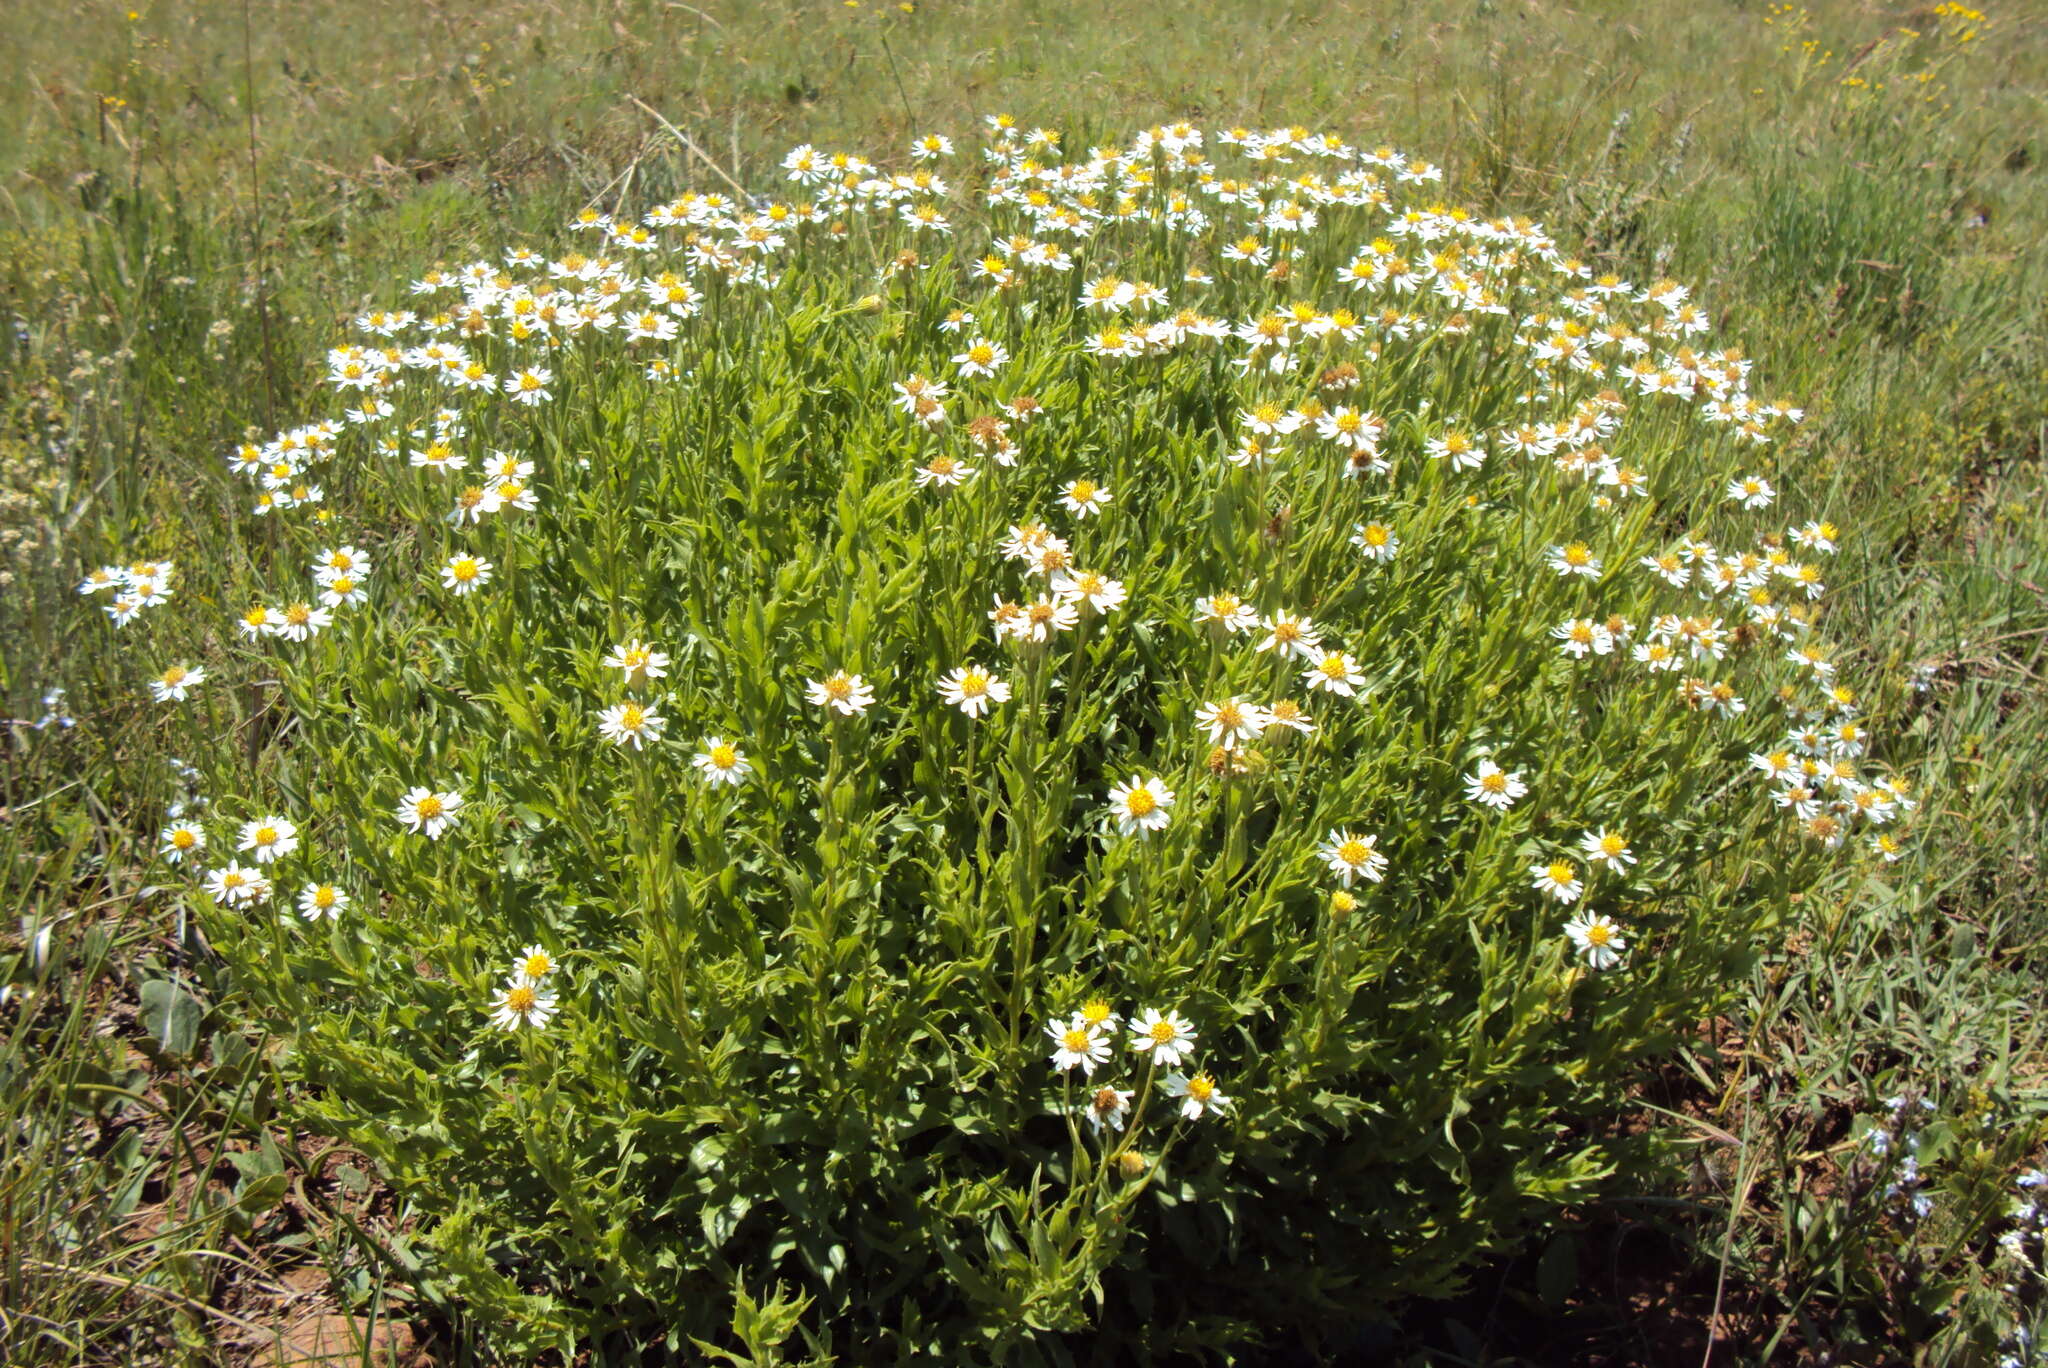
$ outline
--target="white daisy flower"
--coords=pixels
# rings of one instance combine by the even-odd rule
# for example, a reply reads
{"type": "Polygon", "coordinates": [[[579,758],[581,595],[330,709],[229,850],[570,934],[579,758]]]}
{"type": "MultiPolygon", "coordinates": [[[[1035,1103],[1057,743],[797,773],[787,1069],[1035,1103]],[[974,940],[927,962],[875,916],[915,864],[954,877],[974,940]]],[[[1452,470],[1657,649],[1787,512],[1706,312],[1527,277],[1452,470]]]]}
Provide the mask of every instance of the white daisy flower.
{"type": "Polygon", "coordinates": [[[1198,727],[1208,730],[1212,745],[1231,747],[1257,739],[1267,726],[1267,714],[1261,706],[1233,696],[1219,703],[1205,703],[1197,709],[1196,719],[1198,727]]]}
{"type": "Polygon", "coordinates": [[[861,675],[850,675],[842,670],[834,673],[823,680],[806,680],[807,701],[816,706],[834,710],[845,716],[854,716],[863,713],[874,701],[874,694],[861,675]]]}
{"type": "Polygon", "coordinates": [[[1196,1034],[1189,1024],[1176,1012],[1161,1013],[1156,1009],[1148,1008],[1128,1024],[1130,1049],[1140,1053],[1149,1053],[1152,1064],[1162,1067],[1176,1067],[1191,1053],[1196,1039],[1196,1034]]]}
{"type": "Polygon", "coordinates": [[[232,862],[226,866],[209,872],[206,878],[206,890],[216,903],[225,906],[241,906],[262,902],[270,896],[271,884],[258,870],[232,862]]]}
{"type": "Polygon", "coordinates": [[[968,343],[962,352],[950,358],[963,378],[991,377],[1009,360],[1009,353],[1001,345],[983,337],[977,337],[968,343]]]}
{"type": "Polygon", "coordinates": [[[659,741],[667,720],[639,702],[625,701],[602,710],[598,713],[600,734],[615,745],[622,747],[629,745],[640,751],[647,743],[659,741]]]}
{"type": "Polygon", "coordinates": [[[624,684],[628,687],[643,685],[650,680],[665,677],[670,656],[635,638],[613,646],[602,662],[605,668],[617,669],[622,672],[624,684]]]}
{"type": "Polygon", "coordinates": [[[1223,1093],[1209,1074],[1202,1072],[1189,1077],[1175,1071],[1165,1079],[1165,1090],[1169,1096],[1181,1099],[1181,1115],[1187,1120],[1199,1120],[1210,1111],[1223,1112],[1228,1110],[1232,1100],[1223,1093]]]}
{"type": "Polygon", "coordinates": [[[1596,831],[1588,831],[1581,838],[1580,847],[1588,861],[1596,865],[1606,865],[1618,871],[1634,864],[1637,858],[1632,851],[1625,836],[1603,827],[1596,831]]]}
{"type": "Polygon", "coordinates": [[[329,883],[313,883],[304,888],[298,897],[298,907],[303,917],[309,921],[322,919],[337,920],[349,904],[350,900],[346,892],[329,883]]]}
{"type": "Polygon", "coordinates": [[[1531,866],[1532,886],[1565,905],[1577,901],[1584,893],[1584,886],[1575,867],[1568,861],[1559,860],[1531,866]]]}
{"type": "Polygon", "coordinates": [[[1564,930],[1575,948],[1593,969],[1604,970],[1618,963],[1626,944],[1616,923],[1603,914],[1585,912],[1568,922],[1564,930]]]}
{"type": "Polygon", "coordinates": [[[1104,1129],[1121,1132],[1135,1091],[1103,1086],[1093,1091],[1082,1105],[1082,1110],[1094,1133],[1100,1135],[1104,1129]]]}
{"type": "Polygon", "coordinates": [[[156,702],[186,701],[189,690],[204,681],[206,674],[202,667],[179,664],[167,668],[148,685],[156,702]]]}
{"type": "Polygon", "coordinates": [[[393,811],[396,819],[411,830],[437,840],[453,822],[464,801],[459,794],[452,792],[437,792],[422,786],[414,786],[405,793],[393,811]]]}
{"type": "Polygon", "coordinates": [[[1063,492],[1060,502],[1067,511],[1081,520],[1099,512],[1111,502],[1111,493],[1107,487],[1085,478],[1070,481],[1063,492]]]}
{"type": "Polygon", "coordinates": [[[1352,697],[1366,682],[1356,660],[1350,654],[1340,651],[1331,651],[1324,654],[1302,673],[1301,680],[1309,690],[1320,690],[1344,697],[1352,697]]]}
{"type": "Polygon", "coordinates": [[[945,702],[958,708],[971,719],[986,716],[992,704],[1007,702],[1011,696],[1010,685],[992,673],[970,663],[956,668],[938,682],[936,688],[945,702]]]}
{"type": "Polygon", "coordinates": [[[494,568],[489,561],[472,555],[458,554],[449,557],[440,570],[443,585],[458,596],[467,595],[489,581],[494,568]]]}
{"type": "Polygon", "coordinates": [[[718,736],[711,736],[704,740],[702,750],[693,756],[691,763],[702,774],[709,787],[739,786],[754,767],[736,745],[718,736]]]}
{"type": "Polygon", "coordinates": [[[1091,1076],[1096,1066],[1107,1061],[1112,1053],[1110,1041],[1093,1028],[1078,1013],[1067,1020],[1048,1023],[1045,1030],[1055,1047],[1051,1056],[1052,1065],[1063,1073],[1079,1066],[1085,1077],[1091,1076]]]}
{"type": "Polygon", "coordinates": [[[1355,880],[1361,878],[1370,883],[1382,882],[1388,866],[1388,859],[1376,849],[1377,836],[1355,834],[1332,829],[1326,843],[1318,852],[1318,856],[1346,888],[1350,887],[1355,880]]]}
{"type": "Polygon", "coordinates": [[[1519,772],[1506,772],[1491,758],[1480,760],[1473,774],[1465,776],[1467,798],[1501,811],[1507,810],[1516,801],[1527,793],[1527,786],[1522,780],[1519,772]]]}
{"type": "Polygon", "coordinates": [[[491,1025],[507,1031],[517,1031],[522,1025],[536,1030],[544,1029],[558,1009],[556,992],[542,982],[531,979],[522,974],[515,974],[509,978],[492,1003],[491,1025]]]}
{"type": "Polygon", "coordinates": [[[1128,780],[1114,788],[1108,795],[1112,814],[1121,835],[1149,834],[1163,829],[1169,822],[1169,811],[1177,796],[1155,776],[1140,780],[1128,780]]]}
{"type": "Polygon", "coordinates": [[[252,853],[252,858],[259,864],[268,864],[290,854],[298,848],[299,843],[296,825],[283,817],[267,816],[244,823],[241,828],[238,849],[252,853]]]}
{"type": "Polygon", "coordinates": [[[182,863],[186,858],[206,848],[207,840],[204,830],[195,824],[180,822],[175,822],[164,828],[160,835],[160,852],[170,863],[182,863]]]}

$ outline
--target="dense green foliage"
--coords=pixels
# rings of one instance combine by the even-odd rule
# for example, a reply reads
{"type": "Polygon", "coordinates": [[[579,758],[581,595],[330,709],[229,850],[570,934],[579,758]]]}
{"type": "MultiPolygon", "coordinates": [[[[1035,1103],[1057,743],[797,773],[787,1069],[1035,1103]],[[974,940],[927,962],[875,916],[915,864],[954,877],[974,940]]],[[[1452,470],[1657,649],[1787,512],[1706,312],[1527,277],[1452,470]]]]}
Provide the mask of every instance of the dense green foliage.
{"type": "MultiPolygon", "coordinates": [[[[780,217],[686,196],[638,231],[598,226],[595,257],[560,247],[425,294],[454,326],[373,310],[328,362],[344,418],[237,455],[280,533],[244,592],[262,597],[240,671],[277,678],[294,743],[256,789],[236,751],[201,758],[194,823],[220,849],[202,922],[321,1128],[360,1147],[428,1217],[426,1276],[516,1342],[571,1347],[604,1330],[711,1339],[744,1289],[802,1288],[807,1336],[824,1353],[1036,1362],[1061,1353],[1034,1332],[1091,1330],[1098,1355],[1310,1330],[1453,1288],[1466,1265],[1643,1155],[1584,1124],[1726,996],[1823,851],[1878,835],[1913,803],[1859,760],[1868,736],[1812,623],[1831,530],[1784,514],[1749,464],[1790,420],[1750,396],[1737,352],[1704,350],[1705,314],[1676,286],[1592,280],[1530,223],[1482,223],[1434,206],[1428,167],[1269,134],[1257,193],[1212,170],[1193,133],[1064,163],[1049,137],[1005,137],[984,194],[853,171],[780,217]],[[1108,1064],[1088,1083],[1047,1069],[1045,1030],[1100,996],[1120,1015],[1172,1009],[1194,1024],[1199,1064],[1233,1102],[1176,1126],[1168,1079],[1108,1021],[1108,1064]],[[937,696],[949,669],[975,666],[1009,683],[984,721],[937,696]],[[421,791],[461,796],[448,829],[404,830],[392,806],[421,791]],[[923,211],[942,211],[998,254],[957,269],[923,211]],[[275,911],[303,882],[345,893],[332,918],[275,911]],[[873,706],[832,707],[816,683],[844,670],[871,682],[873,706]],[[1153,777],[1148,804],[1115,821],[1118,782],[1153,777]],[[553,1020],[490,1013],[544,985],[553,1020]],[[621,654],[643,639],[673,656],[643,675],[621,654]],[[496,987],[527,945],[554,966],[496,987]]],[[[146,597],[146,567],[109,592],[111,614],[146,597]]],[[[218,721],[207,679],[188,705],[218,721]]]]}
{"type": "MultiPolygon", "coordinates": [[[[1749,1043],[1720,1057],[1682,1054],[1705,1083],[1707,1255],[1728,1261],[1765,1316],[1751,1344],[1884,1344],[1932,1362],[1997,1341],[2012,1310],[1984,1265],[2034,1108],[2025,958],[2039,710],[2009,688],[2040,660],[2025,377],[2039,367],[2025,261],[1977,232],[1995,165],[1903,98],[1833,88],[1842,64],[1809,50],[1794,78],[1758,77],[1781,114],[1693,136],[1678,111],[1580,135],[1579,102],[1487,88],[1473,48],[1441,51],[1448,101],[1470,95],[1484,132],[1450,153],[1455,188],[1488,209],[1536,204],[1612,269],[1685,277],[1817,421],[1790,445],[1740,462],[1727,430],[1631,395],[1616,460],[1656,480],[1636,519],[1602,515],[1550,464],[1499,455],[1454,473],[1420,452],[1452,424],[1498,432],[1535,373],[1506,320],[1370,356],[1353,403],[1393,417],[1387,478],[1343,482],[1312,439],[1269,477],[1226,464],[1241,408],[1267,397],[1305,408],[1311,376],[1239,378],[1239,347],[1106,364],[1077,350],[1081,278],[1110,268],[1168,287],[1171,300],[1250,320],[1266,302],[1346,302],[1332,275],[1381,219],[1343,210],[1290,283],[1217,262],[1217,288],[1176,283],[1185,260],[1133,233],[1056,285],[1025,316],[985,303],[980,210],[959,203],[960,262],[903,229],[815,251],[769,296],[712,283],[676,354],[688,379],[653,383],[614,341],[563,350],[551,406],[470,405],[472,474],[450,481],[372,456],[355,428],[318,468],[335,523],[252,516],[215,455],[247,421],[308,407],[292,358],[316,356],[337,300],[402,301],[389,275],[452,251],[495,253],[504,214],[559,257],[549,186],[507,215],[494,187],[531,131],[532,86],[409,87],[408,116],[475,97],[425,140],[486,149],[474,180],[302,201],[289,157],[264,172],[289,195],[237,217],[177,179],[217,150],[202,135],[167,160],[141,132],[165,107],[146,43],[104,120],[79,243],[30,238],[12,268],[8,497],[33,507],[9,549],[12,887],[23,932],[6,976],[36,1008],[9,1022],[10,1303],[27,1360],[65,1335],[110,1353],[108,1326],[171,1323],[201,1356],[228,1325],[204,1304],[227,1261],[195,1243],[278,1233],[285,1172],[318,1174],[290,1137],[341,1136],[383,1167],[402,1227],[321,1236],[348,1304],[377,1309],[384,1272],[440,1299],[498,1350],[656,1298],[691,1308],[677,1332],[804,1355],[799,1326],[850,1359],[1103,1316],[1116,1332],[1217,1343],[1258,1327],[1376,1315],[1388,1297],[1440,1289],[1471,1254],[1594,1194],[1659,1184],[1616,1107],[1717,1003],[1749,1043]],[[1633,620],[1688,603],[1633,559],[1693,535],[1745,550],[1812,513],[1843,522],[1824,623],[1895,760],[1928,755],[1924,828],[1900,865],[1813,856],[1755,776],[1735,782],[1785,731],[1774,686],[1796,675],[1754,641],[1726,669],[1752,710],[1713,721],[1616,657],[1574,665],[1546,633],[1595,607],[1633,620]],[[1060,1111],[1042,1026],[1092,997],[1181,1010],[1231,1110],[1174,1128],[1157,1088],[1140,1109],[1135,1180],[1060,1111]],[[1310,611],[1367,675],[1366,699],[1312,705],[1320,731],[1250,747],[1246,773],[1210,772],[1197,703],[1297,687],[1245,638],[1219,650],[1191,622],[1194,596],[1237,587],[1265,611],[1310,611]],[[198,764],[223,865],[242,819],[287,812],[305,843],[262,912],[207,914],[202,947],[176,909],[201,910],[190,868],[141,868],[168,801],[167,752],[198,764]],[[993,551],[1010,523],[1042,519],[1131,598],[1043,660],[981,636],[991,596],[1035,583],[993,551]],[[1579,968],[1532,870],[1602,824],[1627,830],[1644,863],[1591,895],[1621,920],[1629,955],[1598,974],[1579,968]],[[312,553],[345,539],[369,547],[370,599],[310,642],[238,645],[233,618],[255,596],[313,600],[312,553]],[[1905,1087],[1941,1098],[1927,1136],[1935,1215],[1901,1225],[1894,1170],[1841,1128],[1905,1087]],[[996,382],[959,381],[945,440],[890,410],[891,385],[966,344],[936,327],[952,306],[1014,353],[996,382]],[[626,697],[607,647],[643,635],[674,654],[649,755],[598,737],[596,710],[626,697]],[[179,562],[169,606],[116,633],[69,595],[78,574],[109,558],[179,562]],[[1035,393],[1047,415],[964,488],[915,488],[998,397],[1035,393]],[[493,447],[534,460],[540,507],[452,532],[438,521],[493,447]],[[510,957],[543,942],[559,956],[560,1013],[539,1033],[488,1025],[510,957]],[[1377,835],[1390,872],[1340,921],[1317,852],[1333,826],[1377,835]],[[181,1173],[193,1148],[233,1147],[232,1191],[175,1186],[180,1218],[137,1229],[153,1173],[181,1173]],[[1148,840],[1104,822],[1105,795],[1141,774],[1178,795],[1170,826],[1148,840]],[[1017,689],[972,725],[938,698],[944,671],[973,659],[1017,689]],[[469,799],[443,841],[401,833],[389,815],[416,783],[469,799]],[[1467,802],[1458,778],[1491,752],[1535,791],[1499,818],[1467,802]],[[881,696],[869,716],[823,717],[801,699],[804,680],[862,671],[881,696]],[[355,897],[335,926],[270,926],[306,878],[337,878],[355,897]],[[709,732],[737,739],[757,768],[715,797],[688,764],[709,732]],[[1544,564],[1547,546],[1583,537],[1608,563],[1597,594],[1544,564]],[[1761,517],[1723,507],[1728,477],[1761,469],[1787,501],[1761,517]],[[190,706],[149,702],[146,682],[174,662],[205,663],[190,706]],[[497,569],[477,595],[437,582],[450,552],[478,551],[497,569]],[[1396,526],[1402,548],[1367,567],[1348,537],[1360,519],[1396,526]],[[64,682],[81,725],[35,729],[40,688],[64,682]],[[1075,525],[1059,493],[1093,477],[1114,499],[1075,525]],[[131,992],[148,1072],[106,1023],[131,992]],[[895,234],[931,269],[885,278],[895,234]],[[270,1025],[288,1047],[251,1054],[240,1031],[270,1025]]],[[[642,163],[643,147],[582,185],[723,187],[701,145],[642,163]]],[[[892,122],[874,108],[774,116],[851,134],[892,122]]],[[[1142,1085],[1123,1043],[1100,1077],[1142,1085]]],[[[1408,62],[1398,31],[1370,36],[1392,66],[1408,62]]]]}

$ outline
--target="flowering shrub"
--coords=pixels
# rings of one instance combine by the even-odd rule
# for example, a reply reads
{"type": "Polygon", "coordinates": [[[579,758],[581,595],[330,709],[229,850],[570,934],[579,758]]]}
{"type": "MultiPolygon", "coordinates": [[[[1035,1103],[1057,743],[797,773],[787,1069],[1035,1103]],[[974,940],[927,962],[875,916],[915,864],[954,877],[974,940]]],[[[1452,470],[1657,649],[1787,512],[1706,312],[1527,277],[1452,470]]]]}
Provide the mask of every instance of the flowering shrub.
{"type": "MultiPolygon", "coordinates": [[[[1832,526],[1783,509],[1772,455],[1798,410],[1751,396],[1748,363],[1679,284],[1594,276],[1529,221],[1483,220],[1442,204],[1436,167],[1301,131],[1158,129],[1084,153],[994,119],[978,161],[933,135],[894,173],[806,147],[789,154],[787,202],[688,193],[635,219],[586,212],[577,242],[428,272],[329,356],[334,413],[231,455],[273,528],[273,559],[208,591],[256,599],[218,661],[151,661],[160,703],[223,721],[237,680],[274,677],[280,698],[201,765],[203,797],[163,833],[250,1021],[282,1035],[302,1114],[370,1155],[423,1218],[414,1273],[513,1349],[614,1343],[971,1362],[1062,1360],[1062,1331],[1141,1356],[1336,1324],[1455,1287],[1462,1269],[1642,1157],[1602,1125],[1632,1077],[1711,1007],[1836,846],[1893,854],[1905,783],[1865,771],[1868,742],[1817,625],[1832,526]]],[[[80,587],[145,637],[175,589],[175,566],[104,569],[80,587]]]]}

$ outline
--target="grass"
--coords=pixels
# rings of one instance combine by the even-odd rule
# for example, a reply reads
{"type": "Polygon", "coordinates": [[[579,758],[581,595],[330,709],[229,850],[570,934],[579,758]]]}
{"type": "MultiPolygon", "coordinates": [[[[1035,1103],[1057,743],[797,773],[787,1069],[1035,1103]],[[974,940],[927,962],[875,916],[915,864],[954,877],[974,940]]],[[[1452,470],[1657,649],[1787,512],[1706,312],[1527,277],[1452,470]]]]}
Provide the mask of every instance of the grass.
{"type": "MultiPolygon", "coordinates": [[[[1786,467],[1846,528],[1845,639],[1871,643],[1860,673],[1885,685],[1871,708],[1903,720],[1926,804],[1911,856],[1879,877],[1817,894],[1746,996],[1643,1094],[1644,1116],[1698,1143],[1668,1188],[1599,1212],[1501,1270],[1496,1298],[1414,1317],[1414,1349],[1448,1362],[1558,1361],[1590,1344],[1632,1362],[1663,1357],[1612,1272],[1644,1239],[1678,1251],[1656,1296],[1746,1361],[1977,1362],[1956,1326],[1993,1313],[1983,1239],[2011,1171],[2037,1159],[2044,1098],[2038,1018],[2048,703],[2048,518],[2043,515],[2043,151],[2012,132],[2043,125],[2044,36],[2037,23],[1830,4],[1806,11],[1649,5],[1600,14],[1480,3],[1422,16],[1400,8],[1213,6],[1199,22],[1057,4],[928,8],[520,4],[464,6],[15,7],[0,22],[20,77],[0,92],[0,203],[9,327],[0,344],[0,484],[5,502],[4,678],[6,887],[21,923],[0,954],[10,992],[0,1053],[0,1344],[11,1362],[230,1358],[280,1319],[290,1269],[317,1268],[339,1307],[381,1318],[388,1270],[404,1268],[407,1215],[354,1188],[361,1171],[276,1121],[263,1056],[207,1007],[223,989],[194,935],[147,895],[149,831],[179,786],[164,759],[185,746],[138,698],[132,669],[68,595],[81,570],[135,545],[189,563],[248,564],[268,532],[234,532],[218,451],[300,414],[333,323],[417,264],[548,231],[580,203],[643,202],[676,186],[773,188],[772,160],[794,141],[883,147],[1002,108],[1084,140],[1154,118],[1300,123],[1400,142],[1446,163],[1459,197],[1533,215],[1625,272],[1686,278],[1811,419],[1786,467]],[[1904,1255],[1896,1218],[1857,1169],[1861,1128],[1904,1090],[1938,1099],[1939,1217],[1904,1255]],[[35,727],[52,686],[66,687],[78,725],[35,727]],[[1906,25],[1952,35],[1868,47],[1906,25]]],[[[253,758],[277,746],[275,701],[251,691],[231,724],[253,758]]]]}

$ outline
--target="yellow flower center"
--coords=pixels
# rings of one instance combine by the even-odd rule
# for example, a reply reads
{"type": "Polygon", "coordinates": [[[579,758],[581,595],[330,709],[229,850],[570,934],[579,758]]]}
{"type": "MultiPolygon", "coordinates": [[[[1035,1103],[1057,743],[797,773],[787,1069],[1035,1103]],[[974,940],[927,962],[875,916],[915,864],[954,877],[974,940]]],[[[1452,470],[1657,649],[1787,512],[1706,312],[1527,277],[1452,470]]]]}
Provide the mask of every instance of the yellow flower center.
{"type": "Polygon", "coordinates": [[[514,1012],[523,1014],[532,1011],[537,1002],[537,995],[533,989],[523,984],[512,988],[506,993],[505,1004],[506,1008],[514,1012]]]}
{"type": "Polygon", "coordinates": [[[1178,1030],[1170,1020],[1159,1020],[1149,1030],[1149,1035],[1152,1041],[1161,1045],[1170,1043],[1178,1037],[1178,1030]]]}
{"type": "Polygon", "coordinates": [[[993,348],[986,344],[978,344],[971,347],[968,352],[968,357],[971,363],[980,366],[985,366],[993,361],[994,353],[993,348]]]}
{"type": "Polygon", "coordinates": [[[1497,793],[1505,791],[1507,784],[1505,774],[1496,770],[1481,777],[1481,787],[1488,792],[1497,793]]]}
{"type": "Polygon", "coordinates": [[[1069,495],[1074,502],[1083,503],[1091,501],[1097,492],[1097,488],[1093,482],[1084,479],[1075,481],[1070,488],[1069,495]]]}
{"type": "Polygon", "coordinates": [[[182,850],[190,850],[196,843],[196,837],[189,829],[179,829],[171,836],[171,844],[176,848],[182,850]]]}
{"type": "Polygon", "coordinates": [[[478,564],[473,558],[463,558],[450,563],[450,574],[458,581],[465,582],[475,579],[478,574],[478,564]]]}
{"type": "Polygon", "coordinates": [[[1575,872],[1570,864],[1561,861],[1551,863],[1546,870],[1547,877],[1551,882],[1559,884],[1567,884],[1573,881],[1575,872]]]}
{"type": "Polygon", "coordinates": [[[1342,655],[1333,653],[1325,657],[1319,667],[1322,674],[1331,680],[1341,680],[1347,677],[1349,671],[1342,655]]]}
{"type": "Polygon", "coordinates": [[[1128,793],[1125,799],[1126,810],[1132,817],[1144,817],[1155,811],[1158,805],[1157,800],[1147,786],[1139,786],[1128,793]]]}
{"type": "Polygon", "coordinates": [[[824,684],[824,690],[832,700],[845,700],[852,695],[852,686],[850,680],[844,673],[832,675],[824,684]]]}
{"type": "Polygon", "coordinates": [[[1612,930],[1605,922],[1595,922],[1587,926],[1584,934],[1588,943],[1594,946],[1603,947],[1609,944],[1614,936],[1612,930]]]}
{"type": "Polygon", "coordinates": [[[1061,1041],[1063,1048],[1070,1053],[1085,1055],[1089,1053],[1093,1042],[1089,1032],[1076,1028],[1071,1028],[1063,1034],[1061,1041]]]}
{"type": "Polygon", "coordinates": [[[1345,863],[1353,866],[1365,864],[1372,852],[1371,847],[1364,842],[1355,838],[1343,842],[1336,851],[1337,857],[1345,863]]]}
{"type": "Polygon", "coordinates": [[[524,973],[530,978],[539,979],[547,975],[552,970],[552,961],[544,952],[524,957],[521,967],[524,973]]]}
{"type": "Polygon", "coordinates": [[[255,842],[260,845],[268,845],[274,843],[278,838],[278,831],[273,826],[262,826],[255,834],[255,842]]]}
{"type": "Polygon", "coordinates": [[[1211,1078],[1205,1074],[1199,1074],[1187,1081],[1187,1097],[1199,1103],[1207,1103],[1215,1094],[1216,1086],[1211,1078]]]}
{"type": "Polygon", "coordinates": [[[988,681],[986,676],[978,671],[968,671],[959,677],[957,688],[962,695],[968,697],[978,697],[986,693],[988,681]]]}
{"type": "Polygon", "coordinates": [[[428,795],[419,799],[415,806],[415,810],[418,816],[423,819],[429,819],[440,816],[443,811],[443,804],[440,798],[434,795],[428,795]]]}
{"type": "Polygon", "coordinates": [[[1617,857],[1623,853],[1626,848],[1625,838],[1616,834],[1607,834],[1602,836],[1599,842],[1599,848],[1604,855],[1610,857],[1617,857]]]}
{"type": "Polygon", "coordinates": [[[1216,722],[1226,728],[1237,728],[1243,721],[1242,709],[1236,703],[1224,703],[1217,707],[1214,716],[1216,722]]]}
{"type": "Polygon", "coordinates": [[[730,744],[721,743],[710,750],[708,757],[713,767],[723,770],[734,768],[738,759],[737,750],[730,744]]]}

